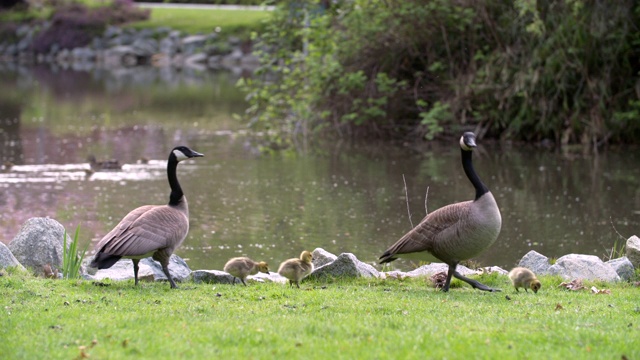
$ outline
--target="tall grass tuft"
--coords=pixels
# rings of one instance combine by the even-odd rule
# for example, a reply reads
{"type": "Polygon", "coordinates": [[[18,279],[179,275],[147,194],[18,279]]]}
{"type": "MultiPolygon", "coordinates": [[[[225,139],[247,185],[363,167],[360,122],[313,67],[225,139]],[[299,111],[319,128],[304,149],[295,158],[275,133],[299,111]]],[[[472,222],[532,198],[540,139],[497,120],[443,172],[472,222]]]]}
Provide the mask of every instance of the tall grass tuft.
{"type": "Polygon", "coordinates": [[[80,277],[79,271],[88,247],[88,243],[82,251],[79,251],[78,248],[79,230],[80,226],[78,225],[75,232],[73,239],[68,250],[67,247],[67,234],[66,229],[64,233],[63,246],[63,278],[68,279],[76,279],[80,277]]]}
{"type": "Polygon", "coordinates": [[[622,257],[626,255],[626,245],[624,241],[619,243],[617,238],[614,242],[612,247],[605,256],[605,261],[616,259],[622,257]]]}

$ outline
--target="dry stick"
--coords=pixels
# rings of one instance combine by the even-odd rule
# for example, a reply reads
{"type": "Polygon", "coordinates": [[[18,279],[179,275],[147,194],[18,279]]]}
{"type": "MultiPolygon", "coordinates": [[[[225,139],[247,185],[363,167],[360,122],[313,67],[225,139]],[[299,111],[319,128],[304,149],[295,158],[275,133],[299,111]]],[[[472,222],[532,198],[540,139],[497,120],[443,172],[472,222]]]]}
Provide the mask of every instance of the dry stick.
{"type": "Polygon", "coordinates": [[[626,240],[626,238],[618,232],[614,225],[612,221],[612,219],[610,216],[610,222],[612,227],[617,234],[624,240],[626,240]]]}
{"type": "Polygon", "coordinates": [[[405,195],[407,206],[408,215],[411,226],[412,230],[414,226],[413,225],[411,216],[409,203],[408,192],[405,178],[404,174],[402,175],[404,184],[405,195]]]}
{"type": "Polygon", "coordinates": [[[424,204],[425,208],[425,218],[428,214],[428,210],[427,206],[428,196],[429,188],[428,186],[426,192],[425,196],[425,200],[424,204]]]}

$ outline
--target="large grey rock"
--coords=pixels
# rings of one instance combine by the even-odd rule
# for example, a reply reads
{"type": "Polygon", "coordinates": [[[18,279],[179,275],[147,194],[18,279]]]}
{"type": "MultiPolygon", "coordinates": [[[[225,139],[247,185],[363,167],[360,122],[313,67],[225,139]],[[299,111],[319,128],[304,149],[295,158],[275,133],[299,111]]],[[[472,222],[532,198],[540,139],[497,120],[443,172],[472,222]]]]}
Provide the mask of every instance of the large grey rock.
{"type": "MultiPolygon", "coordinates": [[[[64,227],[60,223],[53,219],[47,218],[31,218],[25,222],[15,237],[10,243],[8,247],[19,263],[28,268],[31,268],[37,275],[44,275],[43,266],[48,265],[54,268],[61,269],[63,262],[63,238],[65,231],[64,227]]],[[[72,240],[67,233],[67,246],[69,246],[72,240]]]]}
{"type": "Polygon", "coordinates": [[[18,267],[22,269],[24,268],[16,258],[5,244],[0,242],[0,269],[8,267],[18,267]]]}
{"type": "Polygon", "coordinates": [[[640,240],[637,236],[633,235],[627,240],[626,245],[626,256],[635,268],[640,268],[640,240]]]}
{"type": "MultiPolygon", "coordinates": [[[[97,280],[110,279],[116,281],[120,281],[133,279],[134,277],[132,260],[128,259],[121,259],[108,269],[101,269],[94,273],[91,279],[97,280]]],[[[138,279],[141,281],[154,281],[154,272],[148,264],[142,262],[139,264],[138,279]]]]}
{"type": "MultiPolygon", "coordinates": [[[[168,267],[171,275],[176,282],[182,282],[189,279],[191,274],[191,270],[187,264],[183,259],[173,253],[170,258],[168,267]]],[[[153,270],[154,274],[154,281],[167,281],[167,278],[163,271],[160,263],[154,260],[150,257],[141,260],[139,264],[146,264],[153,270]]]]}
{"type": "MultiPolygon", "coordinates": [[[[196,270],[191,273],[192,280],[196,283],[202,283],[225,284],[232,284],[234,281],[234,277],[226,272],[218,270],[196,270]]],[[[236,283],[241,283],[240,281],[236,279],[236,283]]]]}
{"type": "Polygon", "coordinates": [[[531,250],[522,258],[518,264],[519,267],[523,267],[529,269],[533,272],[540,275],[549,273],[549,268],[551,265],[549,261],[549,258],[533,250],[531,250]]]}
{"type": "Polygon", "coordinates": [[[317,248],[312,252],[313,258],[313,262],[314,268],[318,268],[322,266],[332,262],[336,260],[337,256],[321,248],[317,248]]]}
{"type": "MultiPolygon", "coordinates": [[[[432,263],[427,265],[422,266],[412,271],[406,273],[407,276],[412,277],[422,277],[431,276],[437,273],[444,272],[448,272],[449,266],[443,263],[432,263]]],[[[467,276],[477,274],[477,272],[459,264],[455,270],[463,276],[467,276]]]]}
{"type": "Polygon", "coordinates": [[[558,275],[568,280],[573,279],[599,280],[608,281],[618,281],[620,278],[614,269],[610,266],[604,263],[601,259],[596,256],[591,255],[569,254],[558,259],[555,264],[549,267],[549,274],[554,275],[558,275]]]}
{"type": "Polygon", "coordinates": [[[309,276],[310,278],[333,277],[379,277],[379,272],[372,266],[358,260],[354,254],[350,253],[342,253],[333,261],[315,269],[309,276]]]}
{"type": "MultiPolygon", "coordinates": [[[[133,264],[132,260],[128,259],[121,259],[108,269],[103,269],[99,270],[93,275],[93,279],[99,280],[108,278],[116,281],[134,279],[133,264]]],[[[139,263],[138,279],[141,281],[166,281],[167,279],[159,262],[154,261],[151,257],[142,259],[139,263]]],[[[191,271],[185,261],[177,255],[173,254],[170,259],[169,266],[169,270],[173,278],[177,282],[182,282],[190,278],[191,271]]]]}
{"type": "MultiPolygon", "coordinates": [[[[191,277],[194,282],[199,283],[226,284],[232,284],[234,280],[233,276],[223,271],[215,270],[196,270],[191,273],[191,277]]],[[[246,279],[259,282],[272,281],[270,282],[285,283],[289,281],[276,272],[270,272],[269,274],[261,273],[254,275],[249,275],[246,279]]],[[[235,278],[235,284],[242,284],[239,279],[235,278]]]]}
{"type": "Polygon", "coordinates": [[[613,259],[605,263],[613,268],[622,280],[628,281],[632,279],[634,275],[634,267],[627,257],[620,257],[622,258],[613,259]]]}

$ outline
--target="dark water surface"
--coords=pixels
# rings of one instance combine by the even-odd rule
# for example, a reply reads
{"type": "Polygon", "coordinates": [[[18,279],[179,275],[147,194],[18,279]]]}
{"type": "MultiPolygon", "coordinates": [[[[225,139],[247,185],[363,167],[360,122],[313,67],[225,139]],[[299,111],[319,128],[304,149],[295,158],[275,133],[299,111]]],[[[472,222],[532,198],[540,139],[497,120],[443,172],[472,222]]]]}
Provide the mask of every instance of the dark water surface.
{"type": "MultiPolygon", "coordinates": [[[[406,206],[403,173],[406,179],[414,225],[424,216],[425,191],[429,186],[428,207],[430,211],[449,203],[471,199],[475,193],[460,167],[458,138],[442,144],[411,146],[377,142],[368,144],[334,143],[304,152],[285,152],[274,155],[259,155],[253,141],[244,135],[244,126],[231,117],[244,111],[243,95],[234,86],[239,76],[227,73],[196,73],[151,69],[90,73],[43,69],[0,69],[0,161],[11,161],[17,165],[0,173],[0,242],[9,243],[27,218],[44,215],[60,221],[71,232],[80,224],[83,241],[97,241],[132,209],[141,205],[167,203],[169,190],[165,170],[166,158],[173,145],[184,144],[205,154],[204,158],[180,164],[178,176],[189,201],[191,216],[191,232],[176,253],[186,259],[192,269],[221,269],[229,257],[243,255],[267,261],[274,269],[281,260],[297,256],[301,250],[321,247],[333,253],[351,252],[364,261],[373,263],[386,248],[411,228],[406,206]],[[124,164],[122,171],[86,174],[88,155],[103,159],[116,159],[124,164]],[[147,164],[137,163],[144,157],[152,160],[147,164]]],[[[503,229],[495,245],[475,260],[484,265],[513,266],[526,252],[533,249],[552,258],[575,252],[603,256],[616,240],[640,233],[640,155],[638,149],[604,152],[596,156],[568,155],[548,150],[512,145],[480,144],[474,158],[476,169],[495,195],[503,215],[503,229]]],[[[396,262],[397,267],[408,270],[415,264],[396,262]]]]}

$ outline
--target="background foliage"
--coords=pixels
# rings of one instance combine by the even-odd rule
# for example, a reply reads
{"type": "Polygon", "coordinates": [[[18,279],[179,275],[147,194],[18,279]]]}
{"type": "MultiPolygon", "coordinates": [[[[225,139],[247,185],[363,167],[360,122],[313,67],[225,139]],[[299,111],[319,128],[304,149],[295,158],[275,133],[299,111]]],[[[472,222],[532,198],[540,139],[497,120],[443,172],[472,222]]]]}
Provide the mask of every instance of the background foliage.
{"type": "Polygon", "coordinates": [[[267,30],[257,39],[262,65],[257,77],[242,84],[249,92],[250,107],[247,114],[254,128],[276,131],[275,142],[285,142],[306,130],[330,132],[348,136],[408,137],[432,139],[448,132],[473,129],[480,134],[497,138],[536,141],[550,140],[559,144],[581,144],[586,147],[596,147],[613,142],[629,142],[640,133],[640,84],[638,80],[640,43],[640,6],[634,1],[611,2],[591,0],[537,1],[533,0],[344,0],[328,2],[306,1],[280,1],[267,30]]]}

